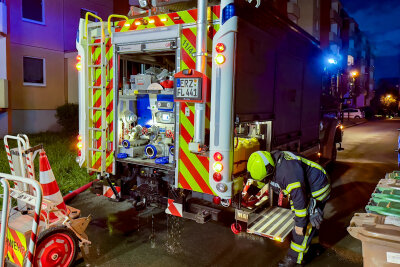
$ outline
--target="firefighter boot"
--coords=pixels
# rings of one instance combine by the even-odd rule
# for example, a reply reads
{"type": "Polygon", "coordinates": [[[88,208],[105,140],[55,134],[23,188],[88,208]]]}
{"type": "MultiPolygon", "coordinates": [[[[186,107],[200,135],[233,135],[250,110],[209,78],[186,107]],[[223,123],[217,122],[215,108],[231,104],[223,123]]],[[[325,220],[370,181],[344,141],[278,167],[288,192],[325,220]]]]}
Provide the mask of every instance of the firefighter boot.
{"type": "Polygon", "coordinates": [[[294,258],[287,256],[285,258],[278,263],[278,267],[292,267],[305,266],[302,264],[297,264],[296,260],[294,258]]]}

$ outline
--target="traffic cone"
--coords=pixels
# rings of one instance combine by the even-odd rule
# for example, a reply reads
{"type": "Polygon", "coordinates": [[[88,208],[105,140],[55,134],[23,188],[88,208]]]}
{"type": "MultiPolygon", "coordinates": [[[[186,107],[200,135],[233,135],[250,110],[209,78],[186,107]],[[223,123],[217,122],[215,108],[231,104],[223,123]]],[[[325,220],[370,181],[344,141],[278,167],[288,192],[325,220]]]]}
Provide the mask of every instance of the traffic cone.
{"type": "MultiPolygon", "coordinates": [[[[43,198],[53,202],[57,207],[63,214],[67,215],[67,208],[65,204],[57,183],[45,152],[43,150],[40,154],[39,169],[40,167],[40,181],[43,191],[43,198]]],[[[51,221],[58,219],[57,215],[52,211],[49,215],[50,222],[51,221]]],[[[47,216],[46,212],[42,213],[47,216]]]]}

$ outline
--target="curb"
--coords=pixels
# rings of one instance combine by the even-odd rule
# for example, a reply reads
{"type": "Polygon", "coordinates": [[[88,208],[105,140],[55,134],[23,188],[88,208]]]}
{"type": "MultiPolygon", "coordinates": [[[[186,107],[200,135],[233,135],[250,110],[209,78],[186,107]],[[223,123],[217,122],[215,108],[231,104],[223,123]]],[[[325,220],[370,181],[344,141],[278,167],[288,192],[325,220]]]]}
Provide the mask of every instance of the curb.
{"type": "Polygon", "coordinates": [[[344,129],[353,127],[358,125],[363,124],[369,121],[367,120],[368,121],[359,122],[351,125],[345,126],[344,125],[344,129]]]}

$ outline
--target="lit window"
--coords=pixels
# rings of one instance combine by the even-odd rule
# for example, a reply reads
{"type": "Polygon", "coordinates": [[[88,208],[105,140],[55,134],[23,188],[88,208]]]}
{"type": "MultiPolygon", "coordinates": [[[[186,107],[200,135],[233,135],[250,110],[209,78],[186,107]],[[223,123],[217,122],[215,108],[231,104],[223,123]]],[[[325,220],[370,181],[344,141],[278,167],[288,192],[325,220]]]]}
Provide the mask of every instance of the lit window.
{"type": "Polygon", "coordinates": [[[45,64],[45,59],[41,58],[29,57],[23,57],[23,74],[24,80],[23,84],[26,86],[46,86],[45,64]]]}
{"type": "Polygon", "coordinates": [[[43,24],[45,23],[44,12],[44,0],[22,0],[22,20],[32,22],[36,23],[43,24]]]}
{"type": "Polygon", "coordinates": [[[354,64],[354,57],[350,55],[348,55],[347,64],[349,66],[355,65],[354,64]]]}

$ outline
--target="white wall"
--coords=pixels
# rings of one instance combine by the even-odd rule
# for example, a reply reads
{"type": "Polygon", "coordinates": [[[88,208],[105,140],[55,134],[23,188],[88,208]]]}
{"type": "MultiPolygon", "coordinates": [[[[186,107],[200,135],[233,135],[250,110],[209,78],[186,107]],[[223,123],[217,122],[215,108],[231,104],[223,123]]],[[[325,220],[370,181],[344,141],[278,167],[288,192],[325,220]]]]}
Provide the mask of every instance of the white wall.
{"type": "Polygon", "coordinates": [[[7,74],[6,49],[6,37],[4,37],[0,36],[0,79],[7,79],[7,74]]]}
{"type": "Polygon", "coordinates": [[[59,126],[55,117],[56,110],[13,110],[12,117],[12,131],[14,134],[21,133],[29,134],[32,133],[37,133],[47,131],[55,132],[61,130],[61,126],[59,126]]]}
{"type": "Polygon", "coordinates": [[[78,72],[76,68],[76,62],[77,64],[76,56],[78,55],[77,51],[72,53],[67,53],[65,54],[65,58],[67,62],[67,75],[66,79],[67,79],[68,86],[67,91],[68,89],[68,103],[71,103],[78,104],[78,72]]]}

